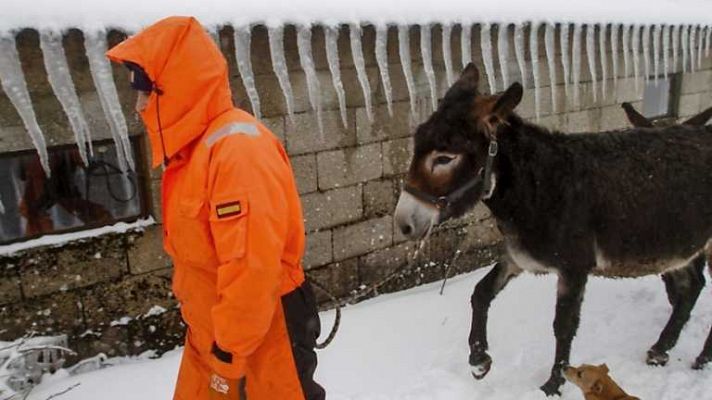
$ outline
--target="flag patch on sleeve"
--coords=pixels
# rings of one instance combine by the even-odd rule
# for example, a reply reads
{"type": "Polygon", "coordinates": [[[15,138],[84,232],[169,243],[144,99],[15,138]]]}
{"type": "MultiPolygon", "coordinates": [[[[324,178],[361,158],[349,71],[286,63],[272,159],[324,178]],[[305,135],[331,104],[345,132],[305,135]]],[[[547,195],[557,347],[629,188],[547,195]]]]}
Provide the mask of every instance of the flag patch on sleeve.
{"type": "Polygon", "coordinates": [[[216,205],[216,212],[217,218],[224,218],[241,214],[242,210],[241,203],[238,201],[235,201],[216,205]]]}

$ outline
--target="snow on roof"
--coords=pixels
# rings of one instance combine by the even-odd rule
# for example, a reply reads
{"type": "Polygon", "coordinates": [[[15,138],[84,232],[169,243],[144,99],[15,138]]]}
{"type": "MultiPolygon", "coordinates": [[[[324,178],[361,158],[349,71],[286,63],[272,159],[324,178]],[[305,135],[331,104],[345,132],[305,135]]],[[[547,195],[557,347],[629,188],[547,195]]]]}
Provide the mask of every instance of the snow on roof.
{"type": "Polygon", "coordinates": [[[31,27],[57,29],[76,27],[86,29],[109,27],[137,30],[161,18],[171,15],[193,15],[208,27],[227,23],[240,26],[252,24],[280,25],[286,23],[304,24],[315,23],[334,25],[340,23],[387,23],[484,22],[507,22],[516,23],[529,21],[546,22],[651,24],[707,24],[712,22],[712,3],[705,0],[466,0],[354,0],[348,1],[298,0],[262,0],[254,2],[244,2],[228,0],[124,0],[120,1],[108,0],[33,0],[30,5],[26,0],[4,0],[0,20],[0,31],[31,27]]]}

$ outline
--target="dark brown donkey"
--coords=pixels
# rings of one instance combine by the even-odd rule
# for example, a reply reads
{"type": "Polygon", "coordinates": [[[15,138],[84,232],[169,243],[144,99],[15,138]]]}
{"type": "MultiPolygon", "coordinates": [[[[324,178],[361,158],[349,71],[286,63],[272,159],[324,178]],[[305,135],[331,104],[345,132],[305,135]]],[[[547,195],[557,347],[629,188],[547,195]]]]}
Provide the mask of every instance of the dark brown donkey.
{"type": "MultiPolygon", "coordinates": [[[[541,388],[547,395],[556,394],[563,383],[562,368],[568,364],[572,342],[579,324],[580,310],[588,274],[599,274],[611,277],[631,277],[675,271],[698,259],[712,241],[712,129],[679,125],[660,129],[641,129],[604,133],[567,135],[552,132],[523,120],[513,112],[522,97],[522,86],[516,82],[501,95],[486,96],[478,94],[479,71],[471,63],[446,94],[438,109],[415,133],[415,148],[405,186],[395,211],[395,219],[402,232],[411,239],[422,238],[436,223],[461,216],[481,200],[492,212],[504,237],[507,254],[478,284],[472,297],[473,320],[470,336],[470,364],[475,378],[484,378],[491,366],[486,333],[487,316],[490,303],[509,281],[524,270],[557,273],[559,279],[554,330],[556,341],[556,355],[550,378],[541,388]]],[[[648,356],[651,363],[664,364],[668,351],[676,342],[693,302],[686,301],[684,306],[677,307],[648,356]]],[[[680,292],[700,291],[704,278],[685,280],[675,287],[673,297],[687,299],[694,297],[680,292]]],[[[708,340],[695,365],[702,366],[712,358],[712,341],[708,340]]]]}

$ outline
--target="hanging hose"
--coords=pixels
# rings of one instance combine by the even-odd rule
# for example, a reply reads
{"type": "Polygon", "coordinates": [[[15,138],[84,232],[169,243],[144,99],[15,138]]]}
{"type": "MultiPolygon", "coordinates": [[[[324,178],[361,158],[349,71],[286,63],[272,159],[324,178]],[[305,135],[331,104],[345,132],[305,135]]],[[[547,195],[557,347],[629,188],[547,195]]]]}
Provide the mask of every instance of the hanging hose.
{"type": "Polygon", "coordinates": [[[118,167],[108,162],[101,160],[91,160],[86,170],[85,195],[85,199],[89,202],[89,198],[91,177],[104,177],[107,191],[112,199],[121,203],[127,203],[135,199],[138,190],[135,178],[127,172],[125,176],[131,184],[132,190],[128,198],[123,198],[114,192],[111,182],[111,175],[118,174],[125,174],[118,167]],[[99,169],[103,169],[103,173],[95,173],[95,171],[99,169]]]}

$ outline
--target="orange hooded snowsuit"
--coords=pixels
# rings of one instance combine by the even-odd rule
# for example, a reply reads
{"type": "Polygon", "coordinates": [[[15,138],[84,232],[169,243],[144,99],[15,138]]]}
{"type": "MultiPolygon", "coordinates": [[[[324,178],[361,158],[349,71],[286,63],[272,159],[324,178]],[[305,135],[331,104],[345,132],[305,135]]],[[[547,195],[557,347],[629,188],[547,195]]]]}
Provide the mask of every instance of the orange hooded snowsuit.
{"type": "Polygon", "coordinates": [[[193,17],[172,17],[160,21],[111,49],[106,55],[114,62],[133,62],[144,70],[154,85],[146,108],[141,114],[151,142],[153,166],[157,166],[165,159],[168,164],[163,174],[162,193],[164,228],[164,247],[174,261],[173,289],[188,327],[186,343],[174,398],[182,400],[207,399],[212,372],[227,379],[240,380],[241,390],[230,397],[258,400],[324,399],[324,390],[311,379],[317,362],[313,347],[319,332],[319,324],[313,292],[305,282],[301,263],[305,240],[301,207],[288,156],[272,133],[249,114],[233,106],[225,58],[204,29],[193,17]]]}

